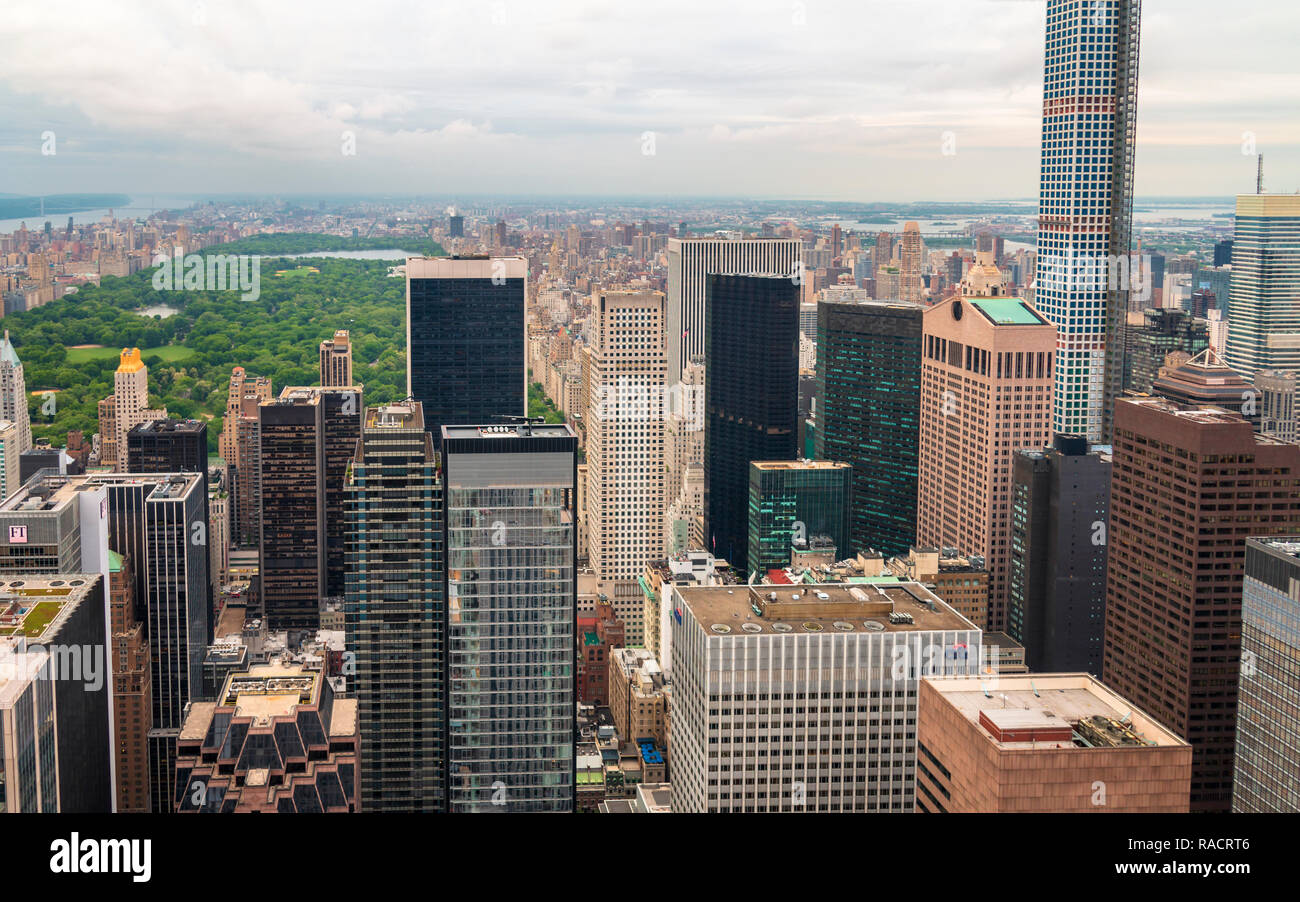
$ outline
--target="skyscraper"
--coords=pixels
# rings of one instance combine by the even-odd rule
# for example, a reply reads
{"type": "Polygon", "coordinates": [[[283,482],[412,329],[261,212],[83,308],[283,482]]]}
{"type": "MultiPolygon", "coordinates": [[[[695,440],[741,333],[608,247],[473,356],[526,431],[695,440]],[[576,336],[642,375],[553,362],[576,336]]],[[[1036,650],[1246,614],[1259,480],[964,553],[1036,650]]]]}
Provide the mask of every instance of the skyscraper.
{"type": "Polygon", "coordinates": [[[915,798],[917,686],[922,675],[976,675],[981,652],[981,631],[918,583],[862,587],[839,584],[787,586],[676,586],[665,582],[665,605],[670,611],[672,692],[670,726],[674,812],[912,812],[915,798]]]}
{"type": "Polygon", "coordinates": [[[109,550],[109,582],[110,648],[113,691],[114,742],[116,784],[116,811],[127,813],[148,813],[151,809],[148,758],[148,735],[152,715],[149,652],[144,626],[137,613],[135,591],[135,579],[130,560],[109,550]]]}
{"type": "Polygon", "coordinates": [[[1300,697],[1300,577],[1300,533],[1271,539],[1247,539],[1242,602],[1242,639],[1232,809],[1234,813],[1300,812],[1300,770],[1291,765],[1300,736],[1295,700],[1300,697]]]}
{"type": "Polygon", "coordinates": [[[525,287],[528,265],[523,257],[409,257],[406,267],[407,379],[408,395],[422,404],[426,426],[438,443],[442,424],[499,422],[501,417],[526,414],[525,287]]]}
{"type": "Polygon", "coordinates": [[[799,460],[795,461],[756,461],[751,463],[748,505],[748,568],[761,574],[791,565],[793,554],[832,547],[836,549],[835,561],[848,557],[849,515],[852,496],[852,466],[840,462],[799,460]]]}
{"type": "Polygon", "coordinates": [[[611,597],[617,617],[624,622],[628,644],[642,645],[644,632],[642,617],[644,596],[637,581],[648,561],[660,558],[664,544],[665,472],[664,398],[667,361],[664,340],[665,297],[658,291],[601,291],[595,300],[596,334],[592,347],[590,405],[586,419],[587,487],[585,495],[589,563],[598,579],[601,593],[611,597]]]}
{"type": "Polygon", "coordinates": [[[448,808],[453,812],[569,812],[575,806],[575,717],[576,553],[575,498],[577,436],[569,425],[488,425],[443,426],[447,566],[448,740],[448,808]]]}
{"type": "Polygon", "coordinates": [[[687,363],[704,358],[706,345],[706,290],[708,277],[712,274],[736,275],[771,274],[789,277],[797,272],[801,259],[801,242],[796,239],[775,239],[671,238],[668,242],[668,280],[666,330],[668,362],[667,381],[670,386],[678,385],[687,363]]]}
{"type": "Polygon", "coordinates": [[[749,466],[753,460],[777,461],[797,459],[798,373],[798,321],[800,286],[789,276],[711,275],[706,299],[707,321],[705,444],[708,548],[742,571],[747,567],[749,466]]]}
{"type": "Polygon", "coordinates": [[[924,249],[918,222],[906,222],[900,246],[899,263],[899,298],[905,302],[920,303],[924,298],[923,265],[924,249]]]}
{"type": "Polygon", "coordinates": [[[1122,393],[1124,340],[1130,280],[1110,277],[1111,263],[1130,256],[1133,165],[1136,121],[1140,0],[1048,0],[1047,4],[1035,308],[1059,329],[1051,427],[1055,432],[1081,435],[1096,443],[1108,437],[1113,402],[1122,393]]]}
{"type": "Polygon", "coordinates": [[[106,589],[100,573],[13,574],[0,575],[0,595],[5,600],[0,612],[0,733],[0,812],[109,813],[114,810],[113,745],[110,718],[110,690],[106,658],[106,589]]]}
{"type": "Polygon", "coordinates": [[[1216,407],[1180,405],[1162,398],[1132,398],[1117,402],[1113,456],[1103,677],[1107,683],[1192,744],[1194,751],[1191,797],[1192,811],[1228,811],[1232,797],[1234,739],[1241,646],[1243,565],[1247,537],[1292,534],[1300,530],[1300,446],[1257,435],[1243,417],[1216,407]]]}
{"type": "Polygon", "coordinates": [[[126,471],[136,473],[198,473],[202,478],[202,493],[206,509],[208,480],[207,465],[207,424],[200,420],[183,420],[166,418],[148,420],[135,424],[126,434],[125,456],[126,471]]]}
{"type": "Polygon", "coordinates": [[[1206,321],[1193,317],[1185,311],[1177,308],[1151,308],[1130,314],[1125,336],[1128,347],[1125,357],[1124,389],[1149,394],[1168,354],[1178,350],[1194,357],[1210,345],[1206,321]]]}
{"type": "Polygon", "coordinates": [[[818,306],[815,458],[850,463],[853,468],[850,543],[840,552],[857,553],[872,547],[887,556],[905,554],[916,537],[916,498],[921,378],[922,305],[896,301],[822,301],[818,306]]]}
{"type": "Polygon", "coordinates": [[[0,501],[17,490],[21,483],[22,430],[20,424],[0,418],[0,501]]]}
{"type": "Polygon", "coordinates": [[[954,297],[931,307],[924,312],[917,507],[917,545],[955,549],[985,558],[989,573],[989,623],[979,625],[989,631],[1005,631],[1011,523],[1009,513],[1012,459],[1016,449],[1045,447],[1051,438],[1050,417],[1056,329],[1022,299],[999,297],[954,297]]]}
{"type": "Polygon", "coordinates": [[[109,423],[101,415],[101,462],[119,469],[125,469],[127,461],[127,435],[134,426],[147,420],[166,419],[166,409],[149,409],[148,368],[143,364],[139,348],[124,348],[121,352],[119,366],[114,375],[114,386],[109,423]]]}
{"type": "Polygon", "coordinates": [[[3,337],[0,341],[0,419],[16,424],[19,430],[19,446],[15,454],[15,458],[32,447],[32,438],[30,424],[30,414],[23,367],[9,338],[9,331],[5,329],[3,337]]]}
{"type": "Polygon", "coordinates": [[[322,395],[300,392],[262,403],[259,408],[259,439],[261,514],[259,553],[260,597],[262,611],[271,629],[316,628],[319,623],[319,601],[325,594],[325,513],[323,504],[325,479],[324,442],[324,409],[322,395]]]}
{"type": "Polygon", "coordinates": [[[1227,318],[1229,322],[1226,353],[1227,363],[1249,380],[1257,370],[1300,370],[1300,195],[1238,195],[1227,318]]]}
{"type": "Polygon", "coordinates": [[[354,654],[355,675],[350,680],[358,705],[362,763],[359,794],[364,809],[373,812],[433,812],[446,810],[446,610],[444,590],[443,488],[440,468],[417,401],[368,408],[350,472],[345,501],[347,561],[345,614],[346,648],[354,654]]]}
{"type": "Polygon", "coordinates": [[[337,330],[333,338],[321,342],[319,350],[320,384],[325,387],[348,387],[353,385],[352,371],[353,367],[352,346],[348,330],[337,330]]]}
{"type": "Polygon", "coordinates": [[[1102,672],[1106,581],[1106,538],[1111,468],[1110,455],[1099,449],[1090,453],[1083,437],[1056,435],[1052,448],[1019,450],[1014,454],[1012,472],[1008,589],[1007,634],[1025,646],[1025,662],[1031,671],[1049,673],[1088,673],[1099,676],[1102,672]]]}

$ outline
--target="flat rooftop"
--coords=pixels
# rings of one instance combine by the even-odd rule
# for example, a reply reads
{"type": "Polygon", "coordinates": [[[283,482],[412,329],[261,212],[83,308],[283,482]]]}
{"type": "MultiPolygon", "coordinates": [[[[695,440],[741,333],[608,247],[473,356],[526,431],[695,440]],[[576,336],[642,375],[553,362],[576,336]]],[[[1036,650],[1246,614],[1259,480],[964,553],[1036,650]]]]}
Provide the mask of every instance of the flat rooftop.
{"type": "MultiPolygon", "coordinates": [[[[1245,419],[1239,414],[1209,403],[1185,404],[1157,396],[1139,396],[1118,399],[1116,403],[1124,403],[1140,406],[1149,411],[1158,412],[1206,425],[1249,425],[1249,421],[1245,419]]],[[[1276,438],[1254,432],[1256,445],[1284,445],[1288,443],[1276,438]]]]}
{"type": "Polygon", "coordinates": [[[718,635],[842,632],[907,632],[979,629],[920,583],[910,581],[887,584],[825,584],[688,587],[675,588],[700,625],[718,635]]]}
{"type": "Polygon", "coordinates": [[[989,741],[1007,750],[1027,750],[1066,747],[1186,747],[1186,742],[1088,674],[999,674],[994,678],[932,677],[923,679],[972,724],[976,725],[989,741]],[[1055,738],[1002,740],[995,736],[989,725],[1009,736],[1049,735],[1055,738]],[[1080,728],[1081,720],[1091,723],[1080,728]]]}
{"type": "Polygon", "coordinates": [[[811,460],[804,459],[792,461],[751,461],[751,466],[760,470],[822,470],[845,469],[852,468],[850,463],[822,460],[811,460]]]}
{"type": "Polygon", "coordinates": [[[55,635],[68,613],[98,585],[98,574],[26,575],[0,575],[0,637],[23,636],[33,643],[55,635]]]}
{"type": "Polygon", "coordinates": [[[1252,539],[1256,542],[1279,554],[1295,558],[1300,561],[1300,535],[1293,536],[1265,537],[1252,539]]]}
{"type": "Polygon", "coordinates": [[[567,424],[533,424],[529,426],[513,423],[476,425],[442,425],[442,438],[463,439],[485,439],[547,437],[576,437],[574,430],[567,424]]]}

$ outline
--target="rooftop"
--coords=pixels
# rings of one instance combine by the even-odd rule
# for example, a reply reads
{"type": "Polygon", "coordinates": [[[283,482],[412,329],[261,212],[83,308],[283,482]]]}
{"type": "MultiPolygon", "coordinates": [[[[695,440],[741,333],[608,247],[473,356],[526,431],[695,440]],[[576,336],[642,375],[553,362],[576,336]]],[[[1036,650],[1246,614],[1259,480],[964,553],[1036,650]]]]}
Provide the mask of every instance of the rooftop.
{"type": "Polygon", "coordinates": [[[1101,747],[1186,746],[1184,741],[1088,674],[1000,674],[994,680],[960,677],[927,678],[923,681],[933,688],[969,722],[979,725],[988,740],[1009,751],[1071,747],[1083,749],[1101,747]]]}
{"type": "Polygon", "coordinates": [[[20,635],[33,642],[53,636],[67,615],[97,584],[98,576],[93,574],[30,575],[0,575],[0,638],[20,635]]]}
{"type": "Polygon", "coordinates": [[[543,437],[576,437],[574,430],[567,424],[554,424],[536,423],[530,424],[516,423],[504,424],[499,423],[479,425],[445,425],[441,426],[443,439],[485,439],[543,437]]]}
{"type": "Polygon", "coordinates": [[[791,461],[751,461],[751,466],[760,470],[817,470],[850,469],[852,465],[848,463],[835,461],[802,459],[791,461]]]}
{"type": "Polygon", "coordinates": [[[988,319],[997,325],[1051,325],[1041,316],[1023,300],[1018,298],[990,297],[969,297],[962,299],[975,307],[988,319]]]}
{"type": "Polygon", "coordinates": [[[979,629],[918,582],[898,582],[887,584],[818,584],[791,586],[681,586],[675,589],[700,625],[721,636],[767,633],[876,632],[906,632],[979,629]]]}

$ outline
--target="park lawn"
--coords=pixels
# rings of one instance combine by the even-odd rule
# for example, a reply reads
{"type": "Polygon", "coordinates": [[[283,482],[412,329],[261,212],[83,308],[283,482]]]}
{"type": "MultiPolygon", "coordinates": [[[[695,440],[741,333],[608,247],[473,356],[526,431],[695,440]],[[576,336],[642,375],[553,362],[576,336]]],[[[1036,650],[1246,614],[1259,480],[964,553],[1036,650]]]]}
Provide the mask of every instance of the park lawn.
{"type": "MultiPolygon", "coordinates": [[[[76,364],[98,359],[109,360],[118,358],[122,350],[118,347],[82,347],[82,348],[67,348],[67,359],[69,363],[76,364]]],[[[142,357],[146,359],[153,355],[160,357],[166,362],[176,362],[187,358],[193,355],[193,350],[180,345],[169,345],[155,348],[148,348],[142,349],[142,357]]]]}

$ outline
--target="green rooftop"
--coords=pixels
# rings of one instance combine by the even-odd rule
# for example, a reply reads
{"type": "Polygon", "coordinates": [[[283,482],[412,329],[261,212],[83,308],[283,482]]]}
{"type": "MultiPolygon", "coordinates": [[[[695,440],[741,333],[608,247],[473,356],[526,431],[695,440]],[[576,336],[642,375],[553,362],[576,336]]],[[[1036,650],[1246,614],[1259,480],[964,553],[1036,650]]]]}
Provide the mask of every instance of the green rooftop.
{"type": "Polygon", "coordinates": [[[119,573],[122,569],[123,559],[120,554],[110,549],[108,550],[109,566],[110,573],[119,573]]]}
{"type": "Polygon", "coordinates": [[[1046,322],[1020,298],[990,298],[978,297],[965,299],[975,306],[988,318],[996,324],[1007,325],[1040,325],[1046,322]]]}

